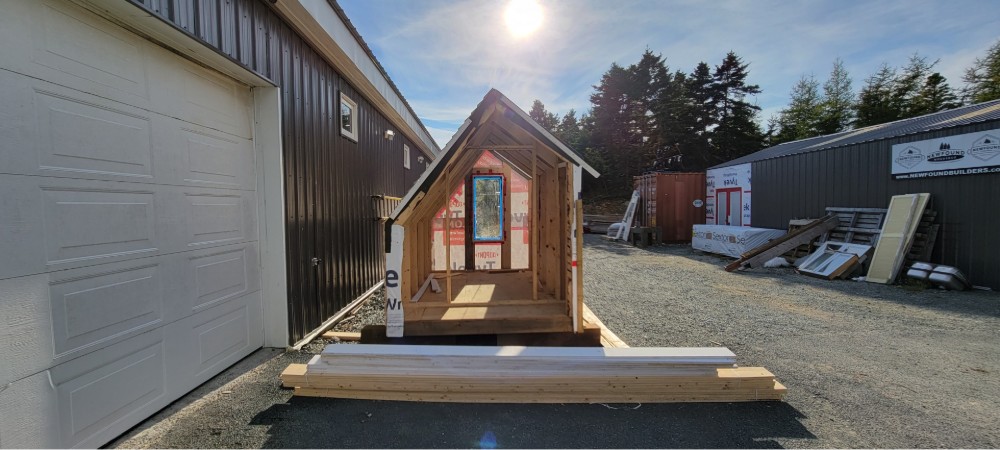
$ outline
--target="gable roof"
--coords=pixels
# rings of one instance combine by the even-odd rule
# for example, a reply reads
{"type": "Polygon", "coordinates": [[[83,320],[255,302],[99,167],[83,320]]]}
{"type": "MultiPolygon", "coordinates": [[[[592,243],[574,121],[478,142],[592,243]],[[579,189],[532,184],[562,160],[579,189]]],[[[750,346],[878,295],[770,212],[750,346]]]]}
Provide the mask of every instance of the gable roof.
{"type": "Polygon", "coordinates": [[[433,184],[441,175],[448,164],[459,152],[476,132],[481,130],[493,120],[492,114],[499,113],[504,118],[522,129],[561,157],[579,166],[595,177],[599,177],[599,173],[588,164],[579,154],[535,122],[529,115],[496,89],[491,89],[485,96],[431,164],[407,193],[388,219],[390,224],[422,194],[426,194],[433,184]]]}
{"type": "Polygon", "coordinates": [[[1000,99],[916,117],[888,123],[780,144],[712,167],[712,169],[799,154],[812,152],[879,140],[925,132],[940,129],[1000,119],[1000,99]]]}

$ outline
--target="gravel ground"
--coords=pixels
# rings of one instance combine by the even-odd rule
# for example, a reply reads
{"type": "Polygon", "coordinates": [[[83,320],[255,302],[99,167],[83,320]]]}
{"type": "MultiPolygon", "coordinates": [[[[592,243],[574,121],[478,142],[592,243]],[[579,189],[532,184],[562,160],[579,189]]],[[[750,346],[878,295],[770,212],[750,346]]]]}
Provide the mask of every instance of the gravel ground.
{"type": "Polygon", "coordinates": [[[785,447],[998,447],[1000,437],[1000,294],[980,291],[960,292],[917,290],[852,281],[828,281],[797,274],[793,269],[755,269],[729,274],[720,268],[731,260],[695,251],[686,245],[638,249],[588,235],[585,256],[585,300],[606,325],[632,346],[727,346],[737,354],[740,365],[766,366],[790,389],[785,401],[805,416],[800,421],[815,437],[778,441],[785,447]]]}
{"type": "MultiPolygon", "coordinates": [[[[109,445],[125,448],[205,447],[517,447],[564,448],[735,447],[762,448],[802,447],[1000,447],[1000,296],[993,292],[923,291],[848,281],[826,281],[799,275],[790,269],[762,269],[729,274],[720,268],[726,259],[694,252],[689,246],[660,246],[641,250],[590,234],[585,240],[586,301],[610,328],[632,346],[727,346],[738,355],[740,365],[768,367],[790,390],[784,403],[596,405],[489,405],[389,402],[300,398],[281,388],[277,376],[289,363],[304,362],[326,344],[320,340],[297,353],[263,348],[109,445]]],[[[357,331],[363,324],[381,322],[381,301],[367,304],[337,329],[357,331]]]]}

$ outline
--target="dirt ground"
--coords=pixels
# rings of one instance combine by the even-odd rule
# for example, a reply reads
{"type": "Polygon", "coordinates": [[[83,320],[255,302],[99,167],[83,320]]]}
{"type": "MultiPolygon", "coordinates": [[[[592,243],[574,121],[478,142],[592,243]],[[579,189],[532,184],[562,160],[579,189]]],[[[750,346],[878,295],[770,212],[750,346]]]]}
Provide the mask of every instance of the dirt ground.
{"type": "MultiPolygon", "coordinates": [[[[297,353],[263,348],[131,431],[110,446],[128,448],[173,447],[485,447],[594,448],[711,447],[768,448],[801,447],[1000,447],[1000,294],[993,292],[954,292],[919,290],[849,281],[827,281],[802,276],[789,269],[758,269],[730,274],[721,269],[726,259],[693,251],[689,246],[660,246],[641,250],[588,234],[584,259],[586,303],[621,337],[632,346],[727,346],[738,355],[739,365],[768,367],[789,390],[785,402],[722,404],[521,405],[442,404],[298,398],[281,388],[276,376],[290,362],[303,362],[324,346],[320,341],[297,353]]],[[[369,308],[355,320],[364,323],[376,308],[369,308]]]]}

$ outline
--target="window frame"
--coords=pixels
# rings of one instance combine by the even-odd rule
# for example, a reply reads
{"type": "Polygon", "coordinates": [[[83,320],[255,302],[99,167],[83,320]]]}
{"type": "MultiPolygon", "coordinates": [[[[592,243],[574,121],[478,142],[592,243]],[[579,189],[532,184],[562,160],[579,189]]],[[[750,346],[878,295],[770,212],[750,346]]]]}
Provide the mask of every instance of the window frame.
{"type": "Polygon", "coordinates": [[[340,129],[340,134],[356,143],[358,142],[357,124],[358,120],[358,104],[345,93],[341,91],[340,96],[340,107],[338,110],[338,125],[340,129]],[[344,129],[343,116],[343,107],[345,104],[349,106],[351,110],[350,119],[350,130],[344,129]]]}
{"type": "Polygon", "coordinates": [[[489,174],[475,174],[471,176],[472,192],[471,210],[472,209],[471,219],[473,227],[472,238],[473,243],[503,243],[506,237],[505,234],[504,222],[506,197],[506,184],[504,175],[491,173],[489,174]],[[499,214],[499,236],[495,236],[479,237],[477,215],[478,211],[476,203],[478,198],[476,178],[488,178],[497,179],[500,184],[500,196],[498,204],[499,214]]]}
{"type": "Polygon", "coordinates": [[[410,159],[411,158],[410,149],[407,144],[403,144],[403,166],[406,170],[411,168],[411,164],[410,159]]]}

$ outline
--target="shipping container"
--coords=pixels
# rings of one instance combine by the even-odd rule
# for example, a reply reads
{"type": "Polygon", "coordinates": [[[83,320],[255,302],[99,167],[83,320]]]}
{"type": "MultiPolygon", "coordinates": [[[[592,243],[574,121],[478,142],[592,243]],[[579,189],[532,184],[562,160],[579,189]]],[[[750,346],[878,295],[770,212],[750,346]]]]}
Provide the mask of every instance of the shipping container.
{"type": "Polygon", "coordinates": [[[654,227],[659,229],[660,242],[667,243],[689,242],[691,239],[692,225],[705,223],[705,173],[668,173],[653,173],[634,177],[634,188],[640,191],[640,204],[637,210],[635,221],[635,226],[654,227]]]}

